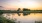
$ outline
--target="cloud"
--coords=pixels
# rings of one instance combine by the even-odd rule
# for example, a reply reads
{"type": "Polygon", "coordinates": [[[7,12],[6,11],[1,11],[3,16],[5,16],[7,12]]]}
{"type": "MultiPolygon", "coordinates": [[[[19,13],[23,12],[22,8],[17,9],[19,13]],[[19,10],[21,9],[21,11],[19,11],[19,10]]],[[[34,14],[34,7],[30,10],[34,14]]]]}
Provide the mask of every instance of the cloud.
{"type": "Polygon", "coordinates": [[[36,7],[40,7],[42,2],[40,1],[42,0],[0,0],[1,2],[1,4],[0,5],[4,7],[5,8],[31,8],[32,6],[32,8],[36,7]]]}

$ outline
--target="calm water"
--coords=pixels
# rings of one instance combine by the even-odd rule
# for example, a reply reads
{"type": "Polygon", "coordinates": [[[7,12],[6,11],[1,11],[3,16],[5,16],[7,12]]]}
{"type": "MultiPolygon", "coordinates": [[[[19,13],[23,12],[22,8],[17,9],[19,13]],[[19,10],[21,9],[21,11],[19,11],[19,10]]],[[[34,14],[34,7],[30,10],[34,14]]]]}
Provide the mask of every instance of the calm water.
{"type": "Polygon", "coordinates": [[[30,13],[29,15],[23,16],[23,12],[22,14],[21,12],[19,17],[17,13],[5,13],[3,14],[5,18],[6,17],[8,19],[13,19],[14,20],[15,18],[17,23],[19,22],[22,23],[35,23],[35,21],[42,21],[42,13],[30,13]]]}

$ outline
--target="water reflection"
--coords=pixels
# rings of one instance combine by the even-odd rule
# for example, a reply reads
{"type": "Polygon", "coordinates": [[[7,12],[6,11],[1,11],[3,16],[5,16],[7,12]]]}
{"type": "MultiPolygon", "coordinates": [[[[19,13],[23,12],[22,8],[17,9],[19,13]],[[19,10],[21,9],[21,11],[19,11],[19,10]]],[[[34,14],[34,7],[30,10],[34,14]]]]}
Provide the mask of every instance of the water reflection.
{"type": "MultiPolygon", "coordinates": [[[[23,13],[23,16],[29,15],[31,13],[23,13]]],[[[19,16],[22,14],[18,13],[17,12],[18,16],[19,16]]]]}
{"type": "Polygon", "coordinates": [[[12,19],[13,20],[17,20],[14,22],[19,23],[35,23],[36,20],[36,22],[41,21],[42,23],[42,13],[33,13],[27,14],[26,12],[26,15],[22,13],[19,13],[20,15],[19,17],[18,13],[3,13],[5,14],[2,14],[4,17],[11,20],[12,19]]]}

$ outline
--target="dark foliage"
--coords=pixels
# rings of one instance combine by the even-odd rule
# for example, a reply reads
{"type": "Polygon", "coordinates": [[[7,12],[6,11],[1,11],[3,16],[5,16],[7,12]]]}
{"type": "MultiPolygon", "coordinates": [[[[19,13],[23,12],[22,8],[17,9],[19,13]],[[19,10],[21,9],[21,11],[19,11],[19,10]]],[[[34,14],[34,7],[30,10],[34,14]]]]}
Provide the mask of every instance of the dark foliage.
{"type": "Polygon", "coordinates": [[[23,11],[30,11],[30,9],[27,9],[23,8],[23,11]]]}
{"type": "Polygon", "coordinates": [[[4,18],[6,17],[0,16],[0,23],[16,23],[14,21],[4,18]]]}

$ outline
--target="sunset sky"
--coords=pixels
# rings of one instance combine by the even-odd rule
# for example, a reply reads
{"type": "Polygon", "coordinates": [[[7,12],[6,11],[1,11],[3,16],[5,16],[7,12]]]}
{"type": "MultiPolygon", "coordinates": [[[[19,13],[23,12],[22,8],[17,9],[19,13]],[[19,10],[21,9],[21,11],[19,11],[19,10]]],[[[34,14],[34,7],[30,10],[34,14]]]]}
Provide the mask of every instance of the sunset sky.
{"type": "MultiPolygon", "coordinates": [[[[2,7],[0,7],[0,10],[17,10],[18,8],[21,8],[22,9],[22,8],[27,8],[32,10],[42,10],[42,0],[0,0],[0,6],[2,6],[2,7]]],[[[34,14],[31,14],[27,16],[24,16],[21,14],[21,16],[18,16],[18,13],[17,16],[12,15],[12,17],[14,17],[21,21],[22,20],[22,21],[28,21],[28,22],[31,21],[31,22],[35,20],[42,20],[42,14],[36,14],[35,12],[34,14]],[[20,19],[21,19],[21,20],[20,19]]],[[[6,14],[7,16],[8,14],[6,14]]],[[[15,14],[16,15],[16,14],[15,14]]],[[[11,16],[10,16],[11,17],[11,16]]]]}
{"type": "Polygon", "coordinates": [[[1,7],[0,8],[1,9],[11,10],[9,9],[14,10],[15,10],[19,8],[28,8],[32,10],[37,9],[42,9],[42,0],[0,0],[0,6],[3,6],[1,7]]]}

